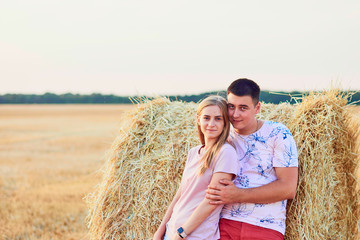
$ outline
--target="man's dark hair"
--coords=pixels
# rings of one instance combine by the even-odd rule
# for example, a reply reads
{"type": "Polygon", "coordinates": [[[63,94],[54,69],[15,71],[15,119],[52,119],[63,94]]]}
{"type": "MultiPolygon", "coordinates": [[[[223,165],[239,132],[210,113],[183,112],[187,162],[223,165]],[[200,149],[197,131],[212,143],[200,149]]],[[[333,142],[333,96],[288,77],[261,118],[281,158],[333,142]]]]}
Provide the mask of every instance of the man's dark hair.
{"type": "Polygon", "coordinates": [[[227,96],[231,93],[237,96],[250,96],[252,99],[255,105],[259,102],[260,96],[260,87],[253,81],[249,79],[243,78],[235,80],[231,83],[227,90],[227,96]]]}

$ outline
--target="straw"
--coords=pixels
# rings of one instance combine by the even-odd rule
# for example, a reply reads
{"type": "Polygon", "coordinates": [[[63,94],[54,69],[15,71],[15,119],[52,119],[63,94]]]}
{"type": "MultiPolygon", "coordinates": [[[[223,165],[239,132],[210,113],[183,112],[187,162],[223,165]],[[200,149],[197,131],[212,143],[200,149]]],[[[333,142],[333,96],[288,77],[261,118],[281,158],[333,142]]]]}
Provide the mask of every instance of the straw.
{"type": "MultiPolygon", "coordinates": [[[[195,127],[196,103],[171,102],[163,97],[153,100],[141,99],[137,108],[130,116],[126,126],[121,131],[108,153],[103,171],[103,179],[94,192],[88,195],[86,199],[89,209],[87,221],[91,239],[150,239],[157,228],[179,184],[188,150],[199,143],[195,127]]],[[[320,240],[327,239],[357,239],[359,224],[359,193],[356,180],[357,163],[359,156],[355,143],[359,133],[359,122],[354,120],[347,109],[347,97],[337,90],[331,90],[320,93],[311,93],[303,97],[299,104],[293,105],[286,103],[278,104],[263,104],[258,118],[276,121],[286,124],[293,135],[298,147],[299,157],[299,181],[296,198],[288,203],[287,229],[285,239],[297,240],[302,239],[320,240]]]]}

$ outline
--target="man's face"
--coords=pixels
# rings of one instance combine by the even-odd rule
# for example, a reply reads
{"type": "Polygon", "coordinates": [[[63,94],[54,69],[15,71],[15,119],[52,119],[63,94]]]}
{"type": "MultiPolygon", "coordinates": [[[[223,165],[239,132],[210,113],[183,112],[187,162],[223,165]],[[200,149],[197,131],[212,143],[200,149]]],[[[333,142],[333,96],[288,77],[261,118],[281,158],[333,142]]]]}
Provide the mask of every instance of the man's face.
{"type": "Polygon", "coordinates": [[[237,96],[231,93],[227,95],[228,103],[228,111],[229,119],[236,131],[240,134],[246,135],[251,133],[256,127],[256,121],[255,116],[260,110],[260,103],[254,104],[252,97],[247,95],[245,96],[237,96]]]}

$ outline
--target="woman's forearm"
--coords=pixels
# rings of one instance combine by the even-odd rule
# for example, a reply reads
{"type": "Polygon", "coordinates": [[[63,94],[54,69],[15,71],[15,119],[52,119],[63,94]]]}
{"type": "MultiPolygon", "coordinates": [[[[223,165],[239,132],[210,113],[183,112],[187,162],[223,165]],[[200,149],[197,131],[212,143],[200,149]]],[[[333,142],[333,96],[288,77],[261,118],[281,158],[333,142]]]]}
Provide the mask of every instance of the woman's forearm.
{"type": "Polygon", "coordinates": [[[192,232],[198,227],[199,227],[202,222],[209,216],[210,216],[213,211],[217,208],[221,208],[223,207],[222,205],[218,206],[214,205],[210,205],[208,199],[204,198],[204,199],[198,206],[189,218],[182,227],[183,227],[185,233],[188,235],[192,232]]]}
{"type": "MultiPolygon", "coordinates": [[[[222,205],[215,205],[209,204],[210,200],[206,198],[205,197],[182,227],[183,227],[185,234],[189,234],[194,231],[197,227],[199,227],[202,222],[205,221],[208,216],[217,208],[221,208],[224,206],[222,205]]],[[[218,183],[220,179],[224,179],[231,180],[233,179],[234,175],[232,174],[221,172],[217,172],[213,174],[210,184],[218,183]]]]}

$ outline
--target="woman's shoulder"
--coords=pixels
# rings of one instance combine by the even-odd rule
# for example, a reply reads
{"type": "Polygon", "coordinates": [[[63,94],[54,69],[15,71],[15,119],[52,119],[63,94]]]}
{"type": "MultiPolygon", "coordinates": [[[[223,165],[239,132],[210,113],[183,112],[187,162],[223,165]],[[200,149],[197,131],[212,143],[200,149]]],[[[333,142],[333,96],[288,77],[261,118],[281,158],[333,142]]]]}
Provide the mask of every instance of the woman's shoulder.
{"type": "Polygon", "coordinates": [[[216,161],[217,162],[216,164],[220,166],[223,166],[224,164],[228,166],[237,167],[238,160],[238,156],[236,150],[231,144],[227,143],[225,143],[220,150],[216,161]]]}
{"type": "Polygon", "coordinates": [[[227,142],[225,143],[223,143],[225,144],[221,147],[220,152],[227,152],[236,153],[236,150],[234,146],[227,142]]]}
{"type": "Polygon", "coordinates": [[[199,151],[202,146],[203,145],[198,145],[194,147],[193,147],[188,151],[189,155],[193,155],[199,151]]]}
{"type": "Polygon", "coordinates": [[[223,146],[223,148],[228,149],[234,149],[235,151],[235,148],[232,143],[228,142],[225,142],[223,146]]]}

